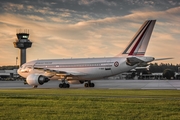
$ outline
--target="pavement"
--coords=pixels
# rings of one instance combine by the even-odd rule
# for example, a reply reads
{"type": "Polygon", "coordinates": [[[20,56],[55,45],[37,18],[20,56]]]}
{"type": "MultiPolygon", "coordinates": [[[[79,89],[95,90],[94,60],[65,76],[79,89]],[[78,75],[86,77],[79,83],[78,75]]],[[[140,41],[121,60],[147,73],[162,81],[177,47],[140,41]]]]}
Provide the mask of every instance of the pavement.
{"type": "MultiPolygon", "coordinates": [[[[93,80],[95,81],[91,81],[95,84],[95,87],[90,89],[167,89],[180,90],[180,80],[93,80]]],[[[0,81],[0,89],[22,89],[20,88],[27,89],[31,89],[32,87],[33,86],[26,85],[25,86],[23,81],[0,81]]],[[[49,81],[49,82],[42,85],[39,85],[38,88],[45,88],[50,89],[48,88],[55,89],[61,89],[57,86],[59,86],[60,81],[51,80],[53,81],[49,81]]],[[[70,84],[70,89],[86,89],[88,88],[84,88],[84,84],[70,84]]]]}

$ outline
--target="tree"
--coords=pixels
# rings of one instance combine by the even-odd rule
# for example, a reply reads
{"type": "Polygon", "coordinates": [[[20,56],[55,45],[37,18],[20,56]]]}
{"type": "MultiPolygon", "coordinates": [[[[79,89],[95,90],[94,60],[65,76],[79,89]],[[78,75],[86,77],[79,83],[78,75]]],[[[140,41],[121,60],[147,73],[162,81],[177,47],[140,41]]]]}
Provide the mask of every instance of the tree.
{"type": "Polygon", "coordinates": [[[163,77],[167,79],[171,79],[173,77],[174,79],[175,73],[173,70],[169,69],[165,69],[163,72],[163,77]]]}

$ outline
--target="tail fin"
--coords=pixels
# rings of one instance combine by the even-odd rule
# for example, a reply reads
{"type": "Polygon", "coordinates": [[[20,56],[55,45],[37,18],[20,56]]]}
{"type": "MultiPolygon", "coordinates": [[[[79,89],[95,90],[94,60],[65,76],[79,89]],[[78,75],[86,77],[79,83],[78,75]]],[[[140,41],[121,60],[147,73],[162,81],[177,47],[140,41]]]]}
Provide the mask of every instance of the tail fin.
{"type": "MultiPolygon", "coordinates": [[[[148,44],[153,30],[156,20],[148,20],[146,21],[145,21],[138,31],[132,39],[130,43],[127,47],[123,52],[121,55],[136,56],[143,56],[145,54],[147,47],[148,44]]],[[[118,57],[120,55],[119,53],[118,57]]]]}

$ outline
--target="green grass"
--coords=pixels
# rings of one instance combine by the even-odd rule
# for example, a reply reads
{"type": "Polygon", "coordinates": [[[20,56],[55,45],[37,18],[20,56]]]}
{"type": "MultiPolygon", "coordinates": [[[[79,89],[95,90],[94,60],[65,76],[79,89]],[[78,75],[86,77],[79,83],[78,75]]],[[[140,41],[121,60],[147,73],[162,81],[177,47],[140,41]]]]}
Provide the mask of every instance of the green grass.
{"type": "Polygon", "coordinates": [[[13,89],[9,90],[1,89],[0,92],[0,120],[16,120],[14,119],[23,120],[31,120],[35,119],[46,120],[52,119],[53,120],[77,120],[75,119],[92,120],[96,119],[99,120],[105,119],[110,120],[152,120],[176,120],[180,119],[180,91],[176,90],[118,90],[96,89],[13,89]]]}

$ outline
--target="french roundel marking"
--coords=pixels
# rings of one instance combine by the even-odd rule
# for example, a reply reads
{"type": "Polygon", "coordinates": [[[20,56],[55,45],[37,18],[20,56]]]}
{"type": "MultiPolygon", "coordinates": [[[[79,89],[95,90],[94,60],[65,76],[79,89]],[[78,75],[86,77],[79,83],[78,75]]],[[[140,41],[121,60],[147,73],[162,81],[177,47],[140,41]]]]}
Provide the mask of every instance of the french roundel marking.
{"type": "Polygon", "coordinates": [[[115,63],[114,61],[114,66],[117,67],[119,66],[119,62],[117,60],[115,63]]]}

